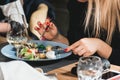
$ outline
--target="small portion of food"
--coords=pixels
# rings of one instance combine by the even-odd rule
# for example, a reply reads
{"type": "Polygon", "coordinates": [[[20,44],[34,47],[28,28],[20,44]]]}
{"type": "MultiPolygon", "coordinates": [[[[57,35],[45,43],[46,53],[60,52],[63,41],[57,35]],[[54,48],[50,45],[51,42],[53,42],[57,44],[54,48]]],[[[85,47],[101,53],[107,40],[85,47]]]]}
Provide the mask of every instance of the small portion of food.
{"type": "Polygon", "coordinates": [[[46,57],[51,59],[55,59],[56,58],[55,53],[55,51],[51,51],[53,50],[49,51],[46,53],[46,57]]]}
{"type": "Polygon", "coordinates": [[[40,53],[39,56],[40,59],[45,59],[46,57],[47,56],[43,53],[40,53]]]}
{"type": "Polygon", "coordinates": [[[52,50],[52,46],[51,45],[47,45],[49,46],[46,46],[46,51],[48,52],[52,50]]]}
{"type": "MultiPolygon", "coordinates": [[[[56,46],[53,46],[49,45],[45,46],[42,44],[28,43],[29,44],[25,44],[21,49],[19,53],[19,56],[17,57],[30,60],[46,59],[55,59],[56,57],[57,50],[56,46]]],[[[60,45],[59,48],[61,48],[60,45]]]]}
{"type": "Polygon", "coordinates": [[[44,72],[42,68],[35,68],[38,72],[39,70],[39,72],[44,74],[44,72]]]}

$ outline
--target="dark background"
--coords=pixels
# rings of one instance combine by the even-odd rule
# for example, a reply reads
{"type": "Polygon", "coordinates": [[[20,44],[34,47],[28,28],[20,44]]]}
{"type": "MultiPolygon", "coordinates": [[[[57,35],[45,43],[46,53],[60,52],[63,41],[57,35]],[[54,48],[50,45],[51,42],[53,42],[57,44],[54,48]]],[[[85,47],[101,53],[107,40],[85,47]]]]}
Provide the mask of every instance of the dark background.
{"type": "Polygon", "coordinates": [[[50,0],[50,1],[54,7],[55,8],[56,18],[56,24],[62,34],[65,36],[67,35],[67,31],[69,26],[69,13],[67,9],[67,4],[68,0],[50,0]]]}

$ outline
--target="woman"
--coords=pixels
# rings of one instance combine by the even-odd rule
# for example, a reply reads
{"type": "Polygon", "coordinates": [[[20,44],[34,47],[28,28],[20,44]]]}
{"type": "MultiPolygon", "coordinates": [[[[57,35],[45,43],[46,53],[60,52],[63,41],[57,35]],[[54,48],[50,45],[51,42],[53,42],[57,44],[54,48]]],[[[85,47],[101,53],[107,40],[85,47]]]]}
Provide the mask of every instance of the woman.
{"type": "MultiPolygon", "coordinates": [[[[120,42],[119,44],[120,36],[120,4],[119,6],[120,0],[114,0],[110,1],[104,0],[88,0],[88,2],[85,0],[69,0],[69,5],[68,5],[70,13],[70,27],[68,33],[68,40],[70,44],[70,45],[67,49],[66,47],[66,51],[70,51],[72,50],[75,55],[84,56],[86,57],[92,55],[96,53],[101,57],[108,59],[112,64],[120,65],[120,63],[118,62],[120,55],[120,42]]],[[[56,34],[59,36],[55,37],[52,36],[54,41],[65,42],[68,44],[67,41],[67,39],[62,40],[59,35],[61,34],[56,34]]],[[[56,26],[52,25],[54,26],[50,26],[49,31],[43,36],[48,39],[49,39],[50,34],[52,34],[51,31],[56,26]],[[48,34],[49,32],[49,36],[48,34]]],[[[41,31],[37,31],[40,33],[41,33],[41,31]]],[[[52,40],[51,38],[50,40],[52,40]]]]}

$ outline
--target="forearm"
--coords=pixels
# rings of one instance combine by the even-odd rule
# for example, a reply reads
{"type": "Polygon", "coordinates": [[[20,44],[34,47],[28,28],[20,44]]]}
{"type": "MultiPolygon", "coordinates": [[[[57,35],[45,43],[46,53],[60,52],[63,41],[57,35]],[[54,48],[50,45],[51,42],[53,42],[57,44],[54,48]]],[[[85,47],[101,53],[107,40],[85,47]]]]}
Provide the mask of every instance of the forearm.
{"type": "Polygon", "coordinates": [[[0,32],[6,32],[10,30],[11,28],[9,24],[7,23],[0,23],[0,32]]]}
{"type": "Polygon", "coordinates": [[[69,45],[69,42],[67,38],[60,34],[59,34],[51,41],[60,42],[64,44],[69,45]]]}
{"type": "Polygon", "coordinates": [[[97,52],[100,56],[106,58],[107,60],[110,56],[112,52],[112,47],[107,44],[101,40],[99,40],[99,42],[97,43],[99,43],[97,52]]]}
{"type": "Polygon", "coordinates": [[[47,15],[48,9],[47,5],[43,4],[40,4],[37,11],[36,11],[31,15],[30,24],[30,28],[31,32],[37,36],[39,38],[40,38],[40,34],[33,28],[39,25],[36,24],[40,21],[42,23],[44,23],[46,19],[47,15]]]}

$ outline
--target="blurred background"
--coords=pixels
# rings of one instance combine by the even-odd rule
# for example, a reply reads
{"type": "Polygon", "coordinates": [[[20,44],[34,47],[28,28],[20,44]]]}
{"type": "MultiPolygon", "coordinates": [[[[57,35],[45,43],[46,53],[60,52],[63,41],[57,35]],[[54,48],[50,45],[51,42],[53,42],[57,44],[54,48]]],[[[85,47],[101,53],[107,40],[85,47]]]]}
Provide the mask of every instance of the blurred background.
{"type": "Polygon", "coordinates": [[[67,4],[68,0],[50,0],[50,1],[54,7],[55,8],[56,18],[56,23],[61,33],[65,36],[67,35],[67,31],[69,26],[69,13],[67,9],[67,4]]]}

